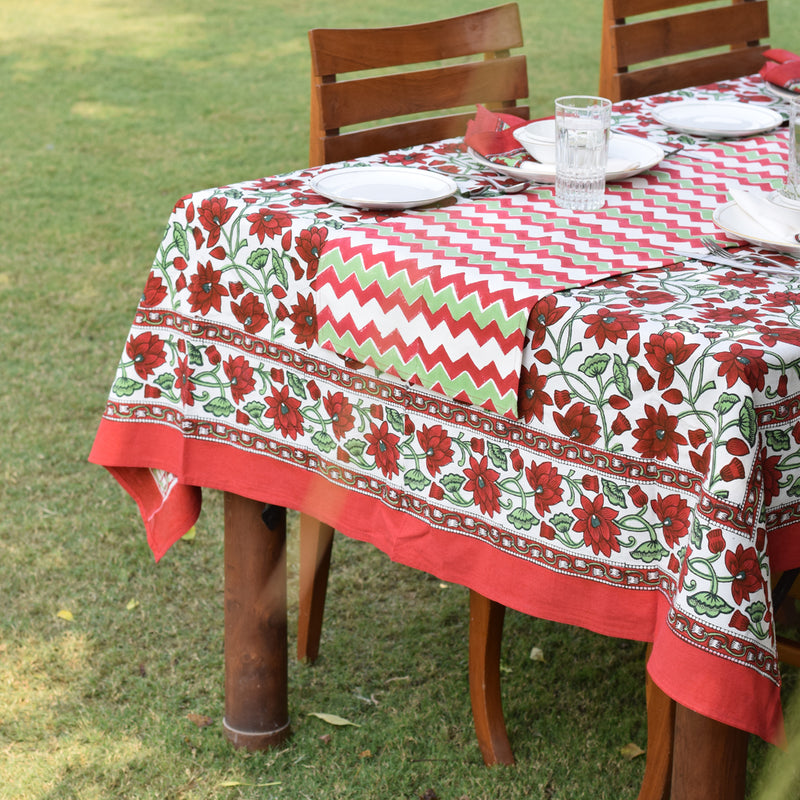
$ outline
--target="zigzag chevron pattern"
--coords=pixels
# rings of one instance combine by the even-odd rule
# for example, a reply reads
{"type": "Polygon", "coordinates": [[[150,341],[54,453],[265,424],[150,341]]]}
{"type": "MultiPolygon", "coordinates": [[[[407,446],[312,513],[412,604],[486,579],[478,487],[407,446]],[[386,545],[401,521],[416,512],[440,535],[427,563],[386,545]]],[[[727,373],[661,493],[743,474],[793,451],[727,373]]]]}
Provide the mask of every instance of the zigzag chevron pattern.
{"type": "Polygon", "coordinates": [[[699,246],[699,237],[717,232],[712,220],[713,209],[728,200],[728,184],[742,182],[741,159],[743,152],[760,184],[782,181],[786,155],[778,142],[753,141],[717,143],[705,148],[706,159],[678,158],[666,160],[649,172],[607,188],[607,206],[598,212],[576,214],[556,207],[551,193],[512,195],[408,213],[328,239],[315,283],[319,342],[326,348],[407,380],[510,417],[516,417],[522,354],[530,310],[541,297],[561,290],[586,285],[602,277],[673,264],[672,249],[699,246]]]}

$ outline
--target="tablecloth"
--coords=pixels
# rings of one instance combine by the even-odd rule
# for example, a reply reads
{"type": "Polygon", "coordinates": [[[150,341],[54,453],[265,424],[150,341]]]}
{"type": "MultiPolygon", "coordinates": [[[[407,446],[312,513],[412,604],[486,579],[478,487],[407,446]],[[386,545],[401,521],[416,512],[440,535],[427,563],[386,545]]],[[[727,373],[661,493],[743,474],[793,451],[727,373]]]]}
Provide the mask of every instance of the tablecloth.
{"type": "MultiPolygon", "coordinates": [[[[773,572],[800,562],[800,281],[693,264],[654,268],[543,296],[530,309],[521,359],[518,420],[448,397],[319,346],[314,285],[324,244],[332,233],[387,217],[334,206],[307,189],[313,170],[190,194],[176,204],[126,342],[90,459],[107,467],[139,503],[153,551],[159,559],[192,523],[200,508],[200,486],[220,489],[310,512],[352,536],[372,542],[398,561],[465,585],[520,611],[654,644],[648,670],[662,689],[688,707],[776,742],[782,737],[779,683],[769,581],[773,572]]],[[[741,178],[744,159],[754,182],[778,181],[781,139],[778,134],[751,153],[746,142],[720,143],[716,162],[675,155],[659,180],[659,199],[637,212],[652,219],[652,256],[672,246],[677,225],[690,239],[703,228],[727,178],[741,178]]],[[[615,199],[635,196],[646,176],[613,186],[603,235],[593,243],[599,254],[613,253],[626,228],[615,199]]],[[[456,141],[384,156],[391,161],[459,161],[464,155],[456,141]]],[[[540,192],[529,200],[531,214],[552,214],[552,196],[540,192]]],[[[621,113],[645,114],[646,105],[626,104],[621,113]]],[[[713,89],[754,91],[748,81],[713,89]]]]}

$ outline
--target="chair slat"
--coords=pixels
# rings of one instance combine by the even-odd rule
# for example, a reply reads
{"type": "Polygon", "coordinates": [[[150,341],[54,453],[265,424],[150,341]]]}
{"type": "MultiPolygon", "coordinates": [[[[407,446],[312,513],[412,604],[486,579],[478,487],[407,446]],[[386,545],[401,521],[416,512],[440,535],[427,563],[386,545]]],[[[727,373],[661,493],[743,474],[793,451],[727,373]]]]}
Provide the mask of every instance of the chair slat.
{"type": "Polygon", "coordinates": [[[517,3],[511,3],[461,16],[457,25],[450,19],[387,28],[347,29],[314,29],[309,32],[312,57],[312,69],[316,75],[325,75],[421,63],[505,50],[523,46],[523,41],[517,3]]]}
{"type": "Polygon", "coordinates": [[[622,97],[636,97],[665,92],[696,85],[714,83],[757,72],[764,61],[762,54],[767,46],[756,48],[750,48],[723,53],[714,56],[691,60],[623,73],[617,76],[619,92],[622,97]]]}
{"type": "MultiPolygon", "coordinates": [[[[469,112],[379,126],[348,132],[325,138],[326,160],[330,162],[343,161],[358,158],[366,154],[378,153],[415,145],[421,142],[431,142],[463,135],[468,121],[474,117],[474,112],[469,112]]],[[[501,109],[505,112],[526,119],[530,116],[528,106],[514,106],[501,109]]]]}
{"type": "MultiPolygon", "coordinates": [[[[626,17],[652,13],[660,11],[667,11],[691,5],[698,6],[702,4],[703,0],[614,0],[615,14],[619,17],[626,17]]],[[[746,3],[754,2],[754,0],[733,0],[733,2],[746,3]]],[[[709,0],[705,0],[707,5],[709,0]]]]}
{"type": "Polygon", "coordinates": [[[730,7],[723,7],[701,11],[690,15],[678,15],[669,19],[648,20],[620,26],[617,34],[617,56],[619,65],[628,66],[652,59],[655,53],[660,57],[668,57],[743,41],[743,32],[746,32],[746,41],[757,40],[769,35],[769,28],[766,5],[753,3],[748,3],[730,7]]]}
{"type": "Polygon", "coordinates": [[[321,123],[328,129],[356,124],[397,115],[397,96],[408,97],[403,110],[404,114],[422,113],[442,109],[450,109],[481,102],[485,104],[512,101],[527,93],[527,74],[525,57],[518,56],[489,62],[474,63],[394,74],[367,79],[358,79],[320,85],[321,123]]]}

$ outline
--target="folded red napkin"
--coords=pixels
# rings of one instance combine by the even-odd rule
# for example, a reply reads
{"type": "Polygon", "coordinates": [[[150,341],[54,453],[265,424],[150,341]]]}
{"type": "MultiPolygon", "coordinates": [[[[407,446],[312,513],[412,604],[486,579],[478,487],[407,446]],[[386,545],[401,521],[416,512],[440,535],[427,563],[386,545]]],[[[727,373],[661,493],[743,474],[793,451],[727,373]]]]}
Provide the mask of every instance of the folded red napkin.
{"type": "Polygon", "coordinates": [[[513,136],[513,130],[529,123],[529,121],[513,115],[489,111],[483,105],[478,105],[476,117],[468,122],[464,144],[486,157],[518,150],[522,147],[513,136]]]}
{"type": "Polygon", "coordinates": [[[764,52],[765,57],[769,59],[758,73],[768,82],[800,94],[800,55],[781,49],[771,49],[764,52]]]}

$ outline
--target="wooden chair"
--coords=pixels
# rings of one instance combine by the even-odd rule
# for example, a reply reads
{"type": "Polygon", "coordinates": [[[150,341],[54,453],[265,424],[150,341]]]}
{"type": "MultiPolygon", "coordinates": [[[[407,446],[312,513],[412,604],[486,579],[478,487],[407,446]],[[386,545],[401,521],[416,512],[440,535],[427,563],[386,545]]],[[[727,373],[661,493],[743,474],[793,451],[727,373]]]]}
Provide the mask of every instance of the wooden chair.
{"type": "Polygon", "coordinates": [[[477,103],[528,119],[529,107],[520,103],[528,94],[526,56],[511,56],[509,50],[523,45],[518,6],[513,3],[438,21],[383,28],[338,29],[314,29],[308,32],[312,63],[310,119],[310,165],[350,159],[462,135],[477,103]],[[388,120],[392,122],[364,128],[364,124],[388,120]],[[481,60],[466,60],[481,55],[481,60]]]}
{"type": "MultiPolygon", "coordinates": [[[[478,104],[528,119],[530,110],[523,102],[528,93],[526,57],[509,53],[523,44],[518,5],[508,4],[437,21],[383,28],[309,30],[312,70],[309,161],[311,166],[351,159],[462,135],[478,104]]],[[[475,729],[485,764],[514,763],[505,728],[500,695],[499,656],[505,607],[471,591],[470,604],[469,679],[475,729]]],[[[318,657],[334,531],[332,527],[304,513],[300,516],[299,599],[297,657],[311,663],[318,657]]]]}
{"type": "Polygon", "coordinates": [[[768,0],[731,0],[726,6],[704,0],[604,0],[599,93],[613,101],[627,99],[739,77],[759,71],[764,62],[762,54],[769,46],[760,42],[769,35],[768,0]],[[691,10],[679,10],[691,4],[691,10]]]}
{"type": "MultiPolygon", "coordinates": [[[[471,590],[470,606],[468,674],[474,727],[484,762],[487,766],[499,764],[514,765],[514,756],[506,731],[501,697],[500,656],[505,610],[503,606],[471,590]]],[[[317,659],[318,654],[334,531],[332,527],[306,514],[300,514],[299,599],[297,646],[297,658],[310,663],[317,659]]]]}

